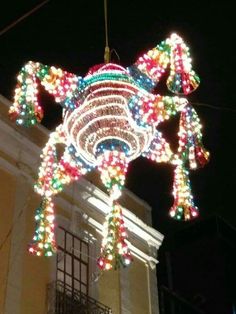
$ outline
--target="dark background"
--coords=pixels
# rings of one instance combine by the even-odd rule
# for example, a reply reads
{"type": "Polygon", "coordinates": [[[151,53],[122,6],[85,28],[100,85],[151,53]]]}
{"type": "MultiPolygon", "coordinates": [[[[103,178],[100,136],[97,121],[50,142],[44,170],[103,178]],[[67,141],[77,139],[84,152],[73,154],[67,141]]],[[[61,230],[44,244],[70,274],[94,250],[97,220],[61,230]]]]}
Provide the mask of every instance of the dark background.
{"type": "MultiPolygon", "coordinates": [[[[207,167],[191,172],[191,182],[196,205],[200,208],[200,216],[197,221],[205,220],[215,213],[236,227],[235,188],[235,125],[236,121],[235,90],[235,18],[233,1],[156,1],[108,0],[109,46],[117,52],[112,54],[113,62],[119,62],[124,66],[130,66],[138,56],[168,37],[174,31],[183,37],[189,47],[193,60],[193,67],[201,78],[200,87],[188,98],[195,106],[203,125],[203,142],[212,155],[207,167]]],[[[84,75],[91,66],[103,62],[105,40],[103,0],[85,1],[68,0],[61,1],[51,0],[40,9],[0,37],[0,93],[12,100],[18,71],[27,61],[31,60],[57,66],[79,75],[84,75]]],[[[170,165],[155,164],[143,158],[139,158],[130,164],[126,182],[128,188],[151,205],[153,209],[153,223],[155,228],[162,232],[167,240],[178,231],[191,227],[195,222],[182,223],[169,218],[168,213],[173,201],[172,192],[173,169],[170,165]]],[[[6,4],[1,3],[0,18],[0,31],[40,3],[40,1],[32,1],[8,0],[6,4]]],[[[45,111],[44,125],[52,129],[61,121],[61,108],[53,103],[51,98],[44,95],[40,97],[45,111]]],[[[184,282],[191,276],[191,267],[184,278],[184,254],[191,254],[191,233],[186,232],[179,237],[182,242],[189,238],[185,251],[175,246],[174,254],[181,257],[177,261],[175,270],[179,274],[183,274],[184,282]],[[182,265],[178,272],[178,263],[182,265]]],[[[176,145],[177,117],[159,127],[174,148],[176,145]]],[[[168,281],[168,269],[163,269],[159,276],[163,283],[168,281]]],[[[170,94],[163,83],[156,90],[163,94],[170,94]]],[[[166,254],[162,250],[160,266],[165,264],[166,254]]],[[[209,260],[213,263],[217,259],[219,264],[218,254],[214,253],[209,260]]],[[[209,251],[208,241],[202,240],[200,247],[205,243],[205,253],[209,251]]],[[[216,284],[213,278],[208,289],[213,289],[216,284]]],[[[222,268],[222,264],[214,268],[217,274],[222,268]]],[[[200,275],[204,277],[208,271],[206,267],[200,275]]],[[[176,282],[182,282],[181,275],[177,275],[176,282]]],[[[165,242],[163,248],[171,249],[165,242]]],[[[195,274],[195,286],[199,276],[195,274]]],[[[186,295],[183,289],[181,293],[186,295]]],[[[205,256],[207,261],[208,252],[205,256]]]]}

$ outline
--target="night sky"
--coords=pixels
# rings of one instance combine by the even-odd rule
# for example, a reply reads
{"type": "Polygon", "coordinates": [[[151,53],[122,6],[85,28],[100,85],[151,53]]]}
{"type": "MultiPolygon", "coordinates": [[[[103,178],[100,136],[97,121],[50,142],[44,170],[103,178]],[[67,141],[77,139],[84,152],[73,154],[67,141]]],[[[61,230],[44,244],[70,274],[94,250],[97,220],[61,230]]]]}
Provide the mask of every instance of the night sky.
{"type": "MultiPolygon", "coordinates": [[[[233,2],[229,1],[190,1],[185,3],[181,1],[156,1],[108,0],[109,34],[109,46],[113,49],[112,60],[124,66],[131,65],[140,54],[155,46],[174,32],[182,36],[189,47],[193,60],[193,67],[202,80],[199,89],[187,97],[195,106],[203,125],[203,142],[212,155],[209,164],[203,168],[191,172],[191,182],[196,205],[200,208],[200,220],[216,213],[236,226],[235,189],[235,157],[234,153],[236,113],[235,100],[235,75],[234,38],[235,20],[233,2]]],[[[103,0],[79,1],[74,0],[60,1],[51,0],[40,9],[0,37],[0,93],[12,101],[18,71],[27,61],[31,60],[58,67],[83,76],[91,66],[103,62],[103,57],[105,41],[103,0]]],[[[154,227],[167,235],[191,223],[176,222],[169,218],[168,211],[172,204],[172,190],[173,168],[169,165],[156,164],[142,158],[131,162],[125,186],[152,205],[154,227]]],[[[0,11],[0,30],[36,6],[41,1],[8,1],[0,11]]],[[[42,96],[42,104],[45,110],[45,117],[43,124],[52,130],[60,121],[61,108],[48,97],[42,96]]],[[[159,127],[171,143],[172,147],[176,146],[176,134],[178,118],[174,118],[159,127]]],[[[170,95],[163,81],[156,90],[165,95],[170,95]]]]}

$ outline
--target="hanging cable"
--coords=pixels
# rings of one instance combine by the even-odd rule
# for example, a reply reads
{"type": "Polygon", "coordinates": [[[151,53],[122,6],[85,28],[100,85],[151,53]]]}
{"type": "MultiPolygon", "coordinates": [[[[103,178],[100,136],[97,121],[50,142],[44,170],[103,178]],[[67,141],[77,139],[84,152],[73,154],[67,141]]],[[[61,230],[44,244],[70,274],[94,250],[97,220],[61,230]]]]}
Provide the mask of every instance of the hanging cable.
{"type": "Polygon", "coordinates": [[[236,109],[235,109],[228,107],[221,107],[208,104],[196,102],[191,102],[192,105],[206,107],[217,110],[223,111],[223,110],[227,111],[236,112],[236,109]]]}
{"type": "Polygon", "coordinates": [[[110,55],[111,63],[113,59],[112,57],[113,53],[115,54],[118,62],[120,63],[120,57],[116,50],[113,48],[112,50],[111,48],[110,55]]]}
{"type": "Polygon", "coordinates": [[[4,34],[16,25],[26,18],[31,15],[36,11],[39,9],[48,2],[51,0],[46,0],[44,1],[38,5],[28,12],[26,13],[15,21],[10,24],[0,31],[0,36],[4,34]]]}
{"type": "Polygon", "coordinates": [[[108,29],[107,12],[107,0],[104,0],[104,12],[105,28],[105,44],[104,61],[105,63],[109,63],[110,61],[110,50],[108,40],[108,29]]]}

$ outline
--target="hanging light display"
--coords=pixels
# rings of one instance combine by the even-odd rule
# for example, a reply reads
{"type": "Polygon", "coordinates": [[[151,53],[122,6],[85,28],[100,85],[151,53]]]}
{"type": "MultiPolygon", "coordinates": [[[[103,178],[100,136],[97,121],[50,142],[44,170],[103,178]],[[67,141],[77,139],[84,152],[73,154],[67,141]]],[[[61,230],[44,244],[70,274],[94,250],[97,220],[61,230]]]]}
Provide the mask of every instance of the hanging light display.
{"type": "Polygon", "coordinates": [[[52,256],[56,249],[54,234],[54,214],[53,203],[50,198],[44,198],[39,206],[36,210],[35,216],[36,226],[35,234],[32,242],[29,247],[29,252],[38,256],[44,255],[47,256],[52,256]]]}
{"type": "Polygon", "coordinates": [[[103,270],[108,270],[112,268],[118,269],[120,265],[124,266],[128,266],[131,262],[131,256],[130,251],[128,247],[127,240],[127,232],[124,223],[121,206],[115,202],[111,211],[106,218],[106,222],[104,226],[104,232],[101,251],[101,255],[98,261],[98,266],[103,270]]]}
{"type": "Polygon", "coordinates": [[[102,269],[116,268],[120,265],[128,265],[131,260],[130,253],[126,241],[127,236],[122,215],[122,211],[116,200],[121,195],[129,162],[141,155],[154,161],[170,163],[175,167],[173,188],[174,204],[170,211],[170,216],[175,218],[188,220],[197,216],[198,211],[193,202],[188,174],[188,169],[194,169],[205,164],[209,158],[209,154],[202,145],[201,125],[197,114],[185,97],[173,96],[161,96],[152,92],[170,65],[170,74],[167,80],[167,86],[172,93],[187,95],[196,89],[199,84],[199,78],[192,69],[190,56],[188,48],[179,35],[173,34],[170,37],[140,57],[132,66],[125,68],[117,64],[109,63],[99,65],[92,67],[84,78],[57,68],[30,61],[21,70],[18,76],[18,84],[16,88],[14,102],[9,111],[10,115],[19,125],[32,126],[41,121],[44,113],[37,99],[38,84],[42,85],[63,107],[63,121],[51,135],[41,155],[42,160],[35,189],[43,198],[41,205],[37,210],[35,216],[37,228],[29,252],[38,255],[51,255],[55,250],[55,245],[53,231],[53,210],[52,197],[63,189],[64,185],[76,180],[87,172],[96,167],[101,172],[101,179],[111,197],[112,205],[104,226],[105,232],[101,253],[98,264],[102,269]],[[159,123],[179,113],[180,117],[179,132],[179,146],[176,152],[172,151],[168,143],[157,129],[159,123]],[[64,153],[60,156],[57,151],[57,144],[64,144],[64,153]]]}

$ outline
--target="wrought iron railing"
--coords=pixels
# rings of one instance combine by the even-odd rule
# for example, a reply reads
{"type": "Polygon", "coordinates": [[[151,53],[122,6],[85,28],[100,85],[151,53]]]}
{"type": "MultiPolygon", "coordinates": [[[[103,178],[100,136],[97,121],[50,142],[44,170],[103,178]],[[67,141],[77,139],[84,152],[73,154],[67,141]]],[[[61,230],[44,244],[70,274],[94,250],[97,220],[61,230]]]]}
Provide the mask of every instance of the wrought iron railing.
{"type": "Polygon", "coordinates": [[[52,283],[48,285],[48,305],[47,314],[113,314],[110,308],[106,306],[94,299],[75,289],[72,289],[72,287],[58,280],[58,281],[52,283]]]}
{"type": "Polygon", "coordinates": [[[166,287],[165,286],[161,286],[160,288],[159,286],[160,296],[160,313],[163,314],[204,314],[206,313],[199,309],[197,307],[175,293],[170,290],[166,287]]]}

